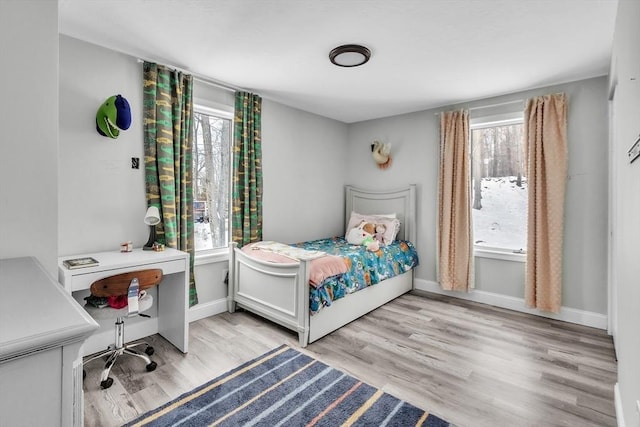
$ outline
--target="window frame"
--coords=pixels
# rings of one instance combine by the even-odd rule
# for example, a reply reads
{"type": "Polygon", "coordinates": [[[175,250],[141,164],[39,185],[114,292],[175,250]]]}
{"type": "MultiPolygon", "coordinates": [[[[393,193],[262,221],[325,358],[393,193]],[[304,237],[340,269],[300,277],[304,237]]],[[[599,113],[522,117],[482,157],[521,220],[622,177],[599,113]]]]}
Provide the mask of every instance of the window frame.
{"type": "MultiPolygon", "coordinates": [[[[234,114],[233,107],[219,106],[210,106],[206,105],[210,103],[200,102],[194,102],[193,107],[193,112],[216,117],[222,119],[230,120],[231,124],[230,129],[230,146],[229,148],[230,162],[228,174],[228,181],[227,196],[229,200],[229,212],[227,216],[227,225],[229,233],[229,238],[233,234],[231,229],[232,225],[231,218],[232,189],[233,165],[233,149],[234,139],[233,124],[234,114]]],[[[228,260],[229,256],[229,242],[226,242],[224,246],[208,249],[194,250],[194,265],[200,265],[220,262],[228,260]]]]}
{"type": "MultiPolygon", "coordinates": [[[[486,115],[470,118],[469,123],[469,132],[470,156],[473,154],[472,139],[473,130],[518,124],[524,124],[524,111],[517,111],[491,115],[486,115]]],[[[520,262],[526,262],[526,247],[518,250],[506,248],[478,245],[474,243],[473,246],[475,257],[496,259],[520,262]]],[[[473,202],[472,198],[472,192],[470,192],[469,208],[472,209],[473,202]]],[[[472,170],[469,179],[471,184],[473,174],[472,170]]]]}

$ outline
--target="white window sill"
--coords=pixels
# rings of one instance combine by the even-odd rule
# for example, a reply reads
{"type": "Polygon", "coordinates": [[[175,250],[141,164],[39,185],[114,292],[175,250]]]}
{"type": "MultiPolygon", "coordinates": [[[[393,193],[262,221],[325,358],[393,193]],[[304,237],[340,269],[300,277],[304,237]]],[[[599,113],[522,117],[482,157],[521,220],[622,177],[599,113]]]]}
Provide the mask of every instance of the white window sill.
{"type": "Polygon", "coordinates": [[[229,248],[227,247],[214,249],[198,251],[195,253],[194,266],[216,263],[228,261],[229,257],[229,248]]]}
{"type": "Polygon", "coordinates": [[[479,247],[476,246],[474,249],[474,256],[481,258],[489,258],[509,261],[520,262],[526,262],[526,253],[515,253],[511,251],[505,250],[494,249],[479,247]]]}

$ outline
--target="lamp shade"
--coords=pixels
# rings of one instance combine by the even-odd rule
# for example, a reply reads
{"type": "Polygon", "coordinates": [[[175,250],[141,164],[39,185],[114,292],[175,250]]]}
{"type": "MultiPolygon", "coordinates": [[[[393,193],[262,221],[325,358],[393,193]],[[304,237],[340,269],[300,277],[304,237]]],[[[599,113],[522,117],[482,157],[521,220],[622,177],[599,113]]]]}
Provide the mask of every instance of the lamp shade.
{"type": "Polygon", "coordinates": [[[154,226],[160,223],[161,221],[159,210],[158,208],[154,206],[150,206],[147,210],[144,220],[145,224],[152,226],[154,226]]]}

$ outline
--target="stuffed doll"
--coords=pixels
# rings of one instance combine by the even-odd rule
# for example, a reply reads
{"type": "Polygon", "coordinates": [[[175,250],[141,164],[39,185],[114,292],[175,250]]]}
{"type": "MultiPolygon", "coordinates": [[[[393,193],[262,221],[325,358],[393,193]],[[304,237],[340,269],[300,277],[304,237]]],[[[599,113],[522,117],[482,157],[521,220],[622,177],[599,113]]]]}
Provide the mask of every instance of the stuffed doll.
{"type": "Polygon", "coordinates": [[[363,221],[361,224],[364,231],[372,235],[373,236],[375,232],[376,225],[372,223],[370,223],[363,221]]]}
{"type": "Polygon", "coordinates": [[[364,239],[362,244],[366,247],[366,249],[373,252],[378,251],[380,247],[378,241],[374,239],[372,235],[369,235],[364,239]]]}
{"type": "Polygon", "coordinates": [[[379,242],[373,238],[373,234],[366,230],[375,230],[375,225],[363,221],[357,226],[348,231],[347,238],[347,242],[353,245],[364,245],[368,250],[373,251],[377,251],[379,248],[379,242]]]}
{"type": "Polygon", "coordinates": [[[384,234],[386,231],[386,226],[380,223],[375,225],[375,231],[373,234],[374,239],[380,243],[380,245],[384,245],[385,244],[384,239],[384,234]]]}
{"type": "Polygon", "coordinates": [[[361,245],[364,240],[366,236],[366,232],[362,229],[361,224],[349,230],[347,234],[346,239],[349,244],[356,245],[361,245]]]}

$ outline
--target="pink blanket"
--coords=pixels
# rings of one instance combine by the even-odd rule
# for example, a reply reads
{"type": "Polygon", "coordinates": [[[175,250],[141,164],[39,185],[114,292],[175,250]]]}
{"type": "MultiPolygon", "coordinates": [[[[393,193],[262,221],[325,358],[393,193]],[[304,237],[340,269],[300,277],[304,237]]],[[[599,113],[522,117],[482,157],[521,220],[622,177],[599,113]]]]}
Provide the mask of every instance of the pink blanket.
{"type": "MultiPolygon", "coordinates": [[[[317,287],[327,278],[348,272],[348,267],[343,258],[338,256],[326,254],[325,255],[311,260],[310,264],[309,281],[312,286],[317,287]]],[[[278,263],[290,263],[297,260],[287,256],[271,251],[253,247],[255,243],[243,246],[242,251],[253,258],[263,261],[278,263]]]]}

